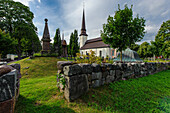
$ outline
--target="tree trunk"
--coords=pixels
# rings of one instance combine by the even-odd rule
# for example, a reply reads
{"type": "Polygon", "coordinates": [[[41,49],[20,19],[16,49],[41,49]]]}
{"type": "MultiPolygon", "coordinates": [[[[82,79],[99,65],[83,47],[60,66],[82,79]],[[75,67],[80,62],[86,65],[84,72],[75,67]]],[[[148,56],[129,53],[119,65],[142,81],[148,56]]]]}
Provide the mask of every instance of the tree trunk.
{"type": "Polygon", "coordinates": [[[122,49],[120,55],[121,63],[122,61],[122,49]]]}
{"type": "Polygon", "coordinates": [[[18,43],[18,60],[22,59],[21,58],[21,40],[19,38],[18,43]]]}

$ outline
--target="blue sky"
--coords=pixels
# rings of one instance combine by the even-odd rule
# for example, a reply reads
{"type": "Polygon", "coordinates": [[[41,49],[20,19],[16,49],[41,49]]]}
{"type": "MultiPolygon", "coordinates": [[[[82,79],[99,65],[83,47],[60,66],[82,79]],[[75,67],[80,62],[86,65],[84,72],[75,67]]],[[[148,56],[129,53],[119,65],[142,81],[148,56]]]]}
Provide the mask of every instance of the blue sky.
{"type": "Polygon", "coordinates": [[[61,33],[64,31],[65,38],[68,44],[70,35],[74,30],[75,29],[77,29],[79,34],[80,34],[83,6],[83,1],[85,1],[85,8],[86,24],[86,28],[88,36],[88,39],[96,38],[100,36],[100,30],[102,30],[102,27],[104,23],[106,23],[107,19],[109,15],[114,16],[114,12],[117,10],[118,6],[119,3],[122,9],[126,3],[129,7],[133,4],[133,8],[134,16],[139,13],[139,17],[144,17],[145,20],[146,18],[146,25],[145,29],[147,33],[145,35],[144,39],[140,42],[137,43],[140,44],[145,41],[149,42],[154,39],[162,23],[170,19],[170,7],[169,9],[170,0],[15,0],[13,1],[18,1],[30,7],[30,9],[34,14],[34,19],[33,21],[35,25],[38,29],[38,35],[41,40],[44,28],[44,19],[48,17],[48,25],[51,39],[54,39],[53,38],[55,34],[55,30],[60,27],[61,33]]]}

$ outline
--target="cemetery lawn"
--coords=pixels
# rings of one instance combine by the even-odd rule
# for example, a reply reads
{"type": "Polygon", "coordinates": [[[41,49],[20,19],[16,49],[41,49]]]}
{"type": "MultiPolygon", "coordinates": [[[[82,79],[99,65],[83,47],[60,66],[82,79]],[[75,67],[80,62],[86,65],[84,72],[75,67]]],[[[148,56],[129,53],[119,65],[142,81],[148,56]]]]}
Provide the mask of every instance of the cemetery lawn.
{"type": "Polygon", "coordinates": [[[15,111],[17,113],[75,113],[73,112],[89,113],[100,112],[98,113],[113,112],[123,113],[126,112],[134,113],[145,112],[166,112],[166,113],[170,112],[170,70],[163,71],[153,75],[151,75],[141,78],[117,81],[111,84],[105,85],[101,87],[93,89],[90,89],[88,93],[84,95],[77,100],[71,103],[69,103],[63,98],[63,94],[59,92],[58,88],[56,86],[57,61],[61,60],[54,57],[38,57],[30,60],[27,58],[16,62],[21,64],[21,71],[22,77],[20,80],[20,95],[16,104],[15,111]]]}

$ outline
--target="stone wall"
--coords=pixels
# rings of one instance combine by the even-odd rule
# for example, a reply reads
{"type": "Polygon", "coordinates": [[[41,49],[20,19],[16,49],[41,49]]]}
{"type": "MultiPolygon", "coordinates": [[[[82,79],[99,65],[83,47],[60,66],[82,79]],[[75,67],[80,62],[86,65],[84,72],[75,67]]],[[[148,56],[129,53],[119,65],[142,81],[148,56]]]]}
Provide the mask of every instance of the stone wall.
{"type": "MultiPolygon", "coordinates": [[[[76,64],[72,62],[68,61],[60,61],[57,63],[58,69],[58,74],[59,74],[65,78],[66,82],[66,83],[64,88],[62,84],[59,85],[60,91],[64,91],[64,95],[65,97],[69,102],[74,100],[76,99],[88,91],[89,88],[93,88],[97,87],[119,80],[131,78],[136,78],[146,76],[150,74],[152,74],[168,69],[168,65],[170,65],[170,63],[116,63],[112,64],[106,63],[100,65],[95,63],[91,64],[76,64]]],[[[57,79],[58,83],[60,80],[61,79],[57,79]]]]}
{"type": "Polygon", "coordinates": [[[12,113],[14,112],[15,104],[16,101],[19,95],[19,87],[20,83],[19,79],[21,78],[20,69],[20,64],[11,64],[10,66],[6,65],[4,65],[0,66],[0,113],[12,113]]]}

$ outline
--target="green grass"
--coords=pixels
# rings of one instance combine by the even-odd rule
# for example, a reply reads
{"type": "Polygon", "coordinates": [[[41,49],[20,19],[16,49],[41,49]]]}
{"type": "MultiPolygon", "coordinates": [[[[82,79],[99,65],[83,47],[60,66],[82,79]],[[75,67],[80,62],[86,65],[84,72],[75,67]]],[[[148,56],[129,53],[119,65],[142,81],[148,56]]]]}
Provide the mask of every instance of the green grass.
{"type": "Polygon", "coordinates": [[[68,103],[64,98],[62,93],[60,93],[56,85],[56,79],[57,67],[56,67],[58,59],[54,57],[38,57],[29,61],[27,58],[17,62],[21,64],[21,69],[22,77],[20,81],[20,95],[17,102],[15,110],[16,113],[50,113],[79,112],[84,113],[113,112],[123,113],[126,112],[134,113],[145,112],[160,112],[164,113],[170,112],[170,96],[170,70],[163,71],[156,74],[141,78],[134,79],[130,79],[125,81],[117,81],[111,84],[105,85],[101,87],[93,89],[90,89],[88,93],[82,96],[78,99],[72,103],[68,103]],[[29,69],[25,69],[25,67],[29,67],[29,69]]]}

